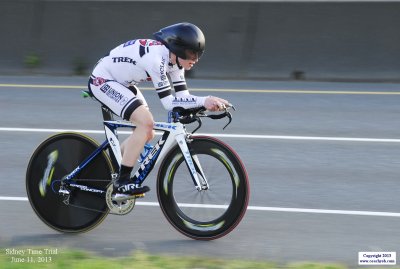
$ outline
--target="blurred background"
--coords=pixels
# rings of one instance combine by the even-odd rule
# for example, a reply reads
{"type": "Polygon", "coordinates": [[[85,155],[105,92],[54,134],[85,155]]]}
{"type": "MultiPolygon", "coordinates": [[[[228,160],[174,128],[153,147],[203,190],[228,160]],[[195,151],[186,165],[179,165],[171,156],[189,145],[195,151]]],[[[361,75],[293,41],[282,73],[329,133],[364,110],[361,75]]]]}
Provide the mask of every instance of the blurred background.
{"type": "Polygon", "coordinates": [[[139,1],[131,0],[115,1],[93,0],[1,0],[0,30],[1,34],[0,51],[0,73],[4,75],[30,73],[64,75],[87,75],[99,58],[118,45],[128,40],[138,38],[152,38],[152,33],[163,27],[177,22],[186,21],[196,24],[203,30],[206,36],[206,52],[197,68],[188,75],[194,78],[291,80],[362,81],[385,81],[396,82],[400,81],[400,30],[400,2],[323,1],[201,1],[139,1]]]}
{"type": "MultiPolygon", "coordinates": [[[[305,261],[340,262],[357,269],[358,251],[400,251],[400,197],[398,193],[400,158],[399,84],[400,80],[400,1],[302,1],[298,0],[214,1],[54,0],[0,0],[0,113],[2,117],[0,128],[0,248],[12,246],[21,250],[25,245],[45,245],[86,249],[107,256],[123,256],[137,250],[153,253],[276,261],[281,263],[305,261]],[[197,95],[218,95],[235,104],[234,121],[226,130],[222,130],[225,122],[206,122],[200,132],[218,135],[236,150],[246,165],[251,185],[250,206],[241,224],[228,236],[212,242],[196,242],[180,236],[164,218],[159,207],[140,205],[127,217],[109,216],[104,223],[89,233],[74,236],[62,235],[48,228],[35,214],[28,202],[25,186],[25,173],[31,154],[46,137],[62,130],[81,130],[101,142],[104,138],[100,116],[99,103],[79,97],[92,68],[101,57],[120,44],[132,39],[149,38],[162,27],[182,21],[192,22],[200,27],[206,35],[206,52],[194,70],[189,73],[191,90],[197,95]]],[[[140,86],[156,120],[165,120],[167,115],[151,85],[147,88],[140,86]]],[[[143,201],[157,204],[156,172],[147,181],[152,190],[143,201]]]]}

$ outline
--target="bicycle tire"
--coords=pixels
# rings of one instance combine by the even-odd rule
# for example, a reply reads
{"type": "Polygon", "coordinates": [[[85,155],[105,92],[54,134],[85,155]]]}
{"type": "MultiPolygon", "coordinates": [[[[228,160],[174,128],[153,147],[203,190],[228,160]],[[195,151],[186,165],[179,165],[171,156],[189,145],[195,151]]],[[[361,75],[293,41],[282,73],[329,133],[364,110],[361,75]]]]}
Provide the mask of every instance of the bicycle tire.
{"type": "MultiPolygon", "coordinates": [[[[78,133],[61,133],[50,137],[39,145],[32,155],[27,168],[26,179],[26,188],[29,201],[37,216],[48,226],[58,231],[66,233],[74,233],[85,232],[95,227],[102,222],[107,215],[109,211],[104,197],[94,193],[75,190],[71,190],[70,200],[72,200],[70,205],[65,204],[62,197],[58,192],[58,188],[52,189],[53,182],[56,183],[66,175],[70,173],[98,147],[98,143],[89,137],[78,133]],[[39,187],[48,166],[50,157],[56,151],[58,155],[49,176],[51,182],[47,182],[43,191],[39,187]],[[92,209],[92,210],[77,207],[79,206],[92,209]]],[[[107,153],[103,152],[95,157],[76,177],[75,180],[84,179],[94,179],[98,181],[85,181],[85,185],[94,188],[106,190],[111,181],[111,175],[113,168],[107,153]]]]}
{"type": "Polygon", "coordinates": [[[199,240],[213,240],[226,235],[236,227],[242,219],[247,209],[249,198],[249,185],[247,172],[242,162],[233,149],[221,141],[211,137],[201,136],[195,136],[189,145],[192,151],[197,155],[210,187],[208,190],[198,191],[196,190],[180,148],[177,146],[168,153],[160,166],[157,182],[157,194],[160,206],[164,215],[174,228],[186,236],[199,240]]]}

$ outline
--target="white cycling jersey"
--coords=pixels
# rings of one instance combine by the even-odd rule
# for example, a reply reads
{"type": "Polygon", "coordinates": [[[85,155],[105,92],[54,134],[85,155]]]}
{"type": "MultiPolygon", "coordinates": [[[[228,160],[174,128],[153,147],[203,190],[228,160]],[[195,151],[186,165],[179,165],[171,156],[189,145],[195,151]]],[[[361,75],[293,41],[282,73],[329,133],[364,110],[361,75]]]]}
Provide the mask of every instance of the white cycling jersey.
{"type": "Polygon", "coordinates": [[[138,83],[151,80],[165,109],[170,110],[174,107],[180,106],[185,108],[189,108],[203,106],[207,97],[202,97],[191,95],[187,88],[185,78],[184,69],[170,63],[169,58],[169,51],[161,42],[149,39],[135,39],[127,42],[111,50],[109,54],[99,60],[92,73],[89,85],[89,87],[96,98],[111,109],[116,114],[126,118],[130,115],[137,106],[143,104],[147,105],[142,93],[135,87],[138,83]],[[169,82],[168,75],[174,88],[176,97],[173,96],[170,81],[169,82]]]}

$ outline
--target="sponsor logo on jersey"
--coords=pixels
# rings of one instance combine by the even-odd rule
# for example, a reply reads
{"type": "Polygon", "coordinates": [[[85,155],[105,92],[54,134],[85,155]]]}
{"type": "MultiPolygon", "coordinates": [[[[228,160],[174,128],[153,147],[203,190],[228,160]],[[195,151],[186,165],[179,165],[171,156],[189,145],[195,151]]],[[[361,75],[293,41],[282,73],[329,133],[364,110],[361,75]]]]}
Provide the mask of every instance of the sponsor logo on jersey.
{"type": "Polygon", "coordinates": [[[136,65],[137,62],[134,60],[128,57],[112,57],[113,61],[113,63],[130,63],[134,65],[136,65]]]}
{"type": "Polygon", "coordinates": [[[160,74],[160,78],[163,82],[164,83],[166,82],[167,78],[165,71],[165,66],[166,60],[163,56],[161,62],[159,69],[160,74]]]}
{"type": "Polygon", "coordinates": [[[173,105],[175,106],[187,104],[196,104],[196,99],[194,98],[178,98],[176,96],[172,102],[173,105]]]}
{"type": "Polygon", "coordinates": [[[99,89],[104,93],[105,93],[111,88],[108,84],[104,84],[106,85],[104,85],[99,89]]]}
{"type": "Polygon", "coordinates": [[[142,39],[139,40],[140,45],[145,46],[149,46],[162,45],[162,43],[158,41],[154,40],[142,39]]]}
{"type": "Polygon", "coordinates": [[[140,45],[142,46],[146,46],[147,44],[147,40],[146,39],[143,39],[139,40],[140,45]]]}
{"type": "Polygon", "coordinates": [[[157,84],[158,88],[165,87],[163,86],[168,86],[169,84],[169,82],[167,81],[162,81],[164,82],[160,82],[157,84]]]}
{"type": "Polygon", "coordinates": [[[93,83],[94,86],[99,86],[105,83],[106,81],[105,79],[100,77],[95,77],[97,78],[94,78],[92,83],[93,83]]]}
{"type": "Polygon", "coordinates": [[[127,41],[123,46],[124,47],[129,46],[135,44],[136,40],[129,40],[131,41],[127,41]]]}
{"type": "Polygon", "coordinates": [[[116,102],[116,103],[120,103],[122,105],[126,104],[128,100],[128,98],[127,98],[119,92],[111,87],[110,85],[106,84],[105,84],[99,89],[103,92],[110,98],[116,102]]]}

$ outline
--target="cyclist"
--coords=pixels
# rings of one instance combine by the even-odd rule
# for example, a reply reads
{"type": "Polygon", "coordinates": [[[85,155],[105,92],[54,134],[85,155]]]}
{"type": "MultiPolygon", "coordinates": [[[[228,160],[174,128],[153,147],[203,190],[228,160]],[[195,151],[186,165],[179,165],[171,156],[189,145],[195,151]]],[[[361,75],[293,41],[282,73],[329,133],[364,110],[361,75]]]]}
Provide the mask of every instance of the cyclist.
{"type": "Polygon", "coordinates": [[[139,82],[148,81],[152,82],[165,109],[170,110],[174,107],[190,108],[203,106],[210,111],[217,111],[224,108],[228,101],[214,96],[196,96],[189,93],[185,79],[185,70],[190,70],[199,60],[205,50],[205,38],[201,30],[192,23],[179,23],[168,26],[153,34],[156,39],[135,39],[120,45],[112,50],[105,56],[98,61],[89,80],[89,89],[97,100],[106,106],[117,115],[132,122],[137,126],[132,133],[121,145],[122,159],[118,177],[114,184],[116,196],[128,196],[141,194],[150,191],[149,186],[140,186],[134,183],[130,176],[133,168],[145,144],[154,137],[153,125],[154,121],[145,99],[140,91],[136,86],[139,82]],[[172,95],[171,85],[167,76],[168,74],[175,92],[175,96],[172,95]]]}

